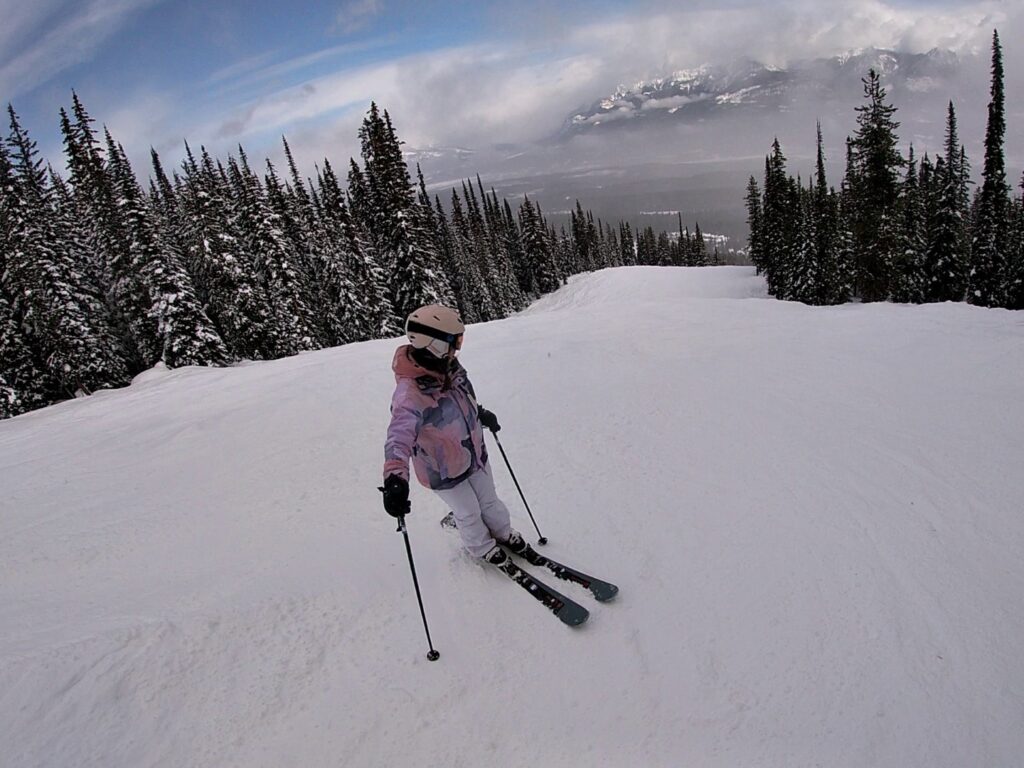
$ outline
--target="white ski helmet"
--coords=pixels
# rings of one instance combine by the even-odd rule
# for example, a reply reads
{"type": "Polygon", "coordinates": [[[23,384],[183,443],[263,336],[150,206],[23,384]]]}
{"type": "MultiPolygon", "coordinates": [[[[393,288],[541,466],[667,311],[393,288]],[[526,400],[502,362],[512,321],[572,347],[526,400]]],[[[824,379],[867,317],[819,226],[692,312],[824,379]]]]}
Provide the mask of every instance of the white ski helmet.
{"type": "Polygon", "coordinates": [[[406,322],[405,330],[410,343],[415,349],[425,349],[438,358],[443,358],[453,354],[461,347],[465,327],[457,311],[441,305],[427,305],[416,310],[409,315],[406,322]]]}

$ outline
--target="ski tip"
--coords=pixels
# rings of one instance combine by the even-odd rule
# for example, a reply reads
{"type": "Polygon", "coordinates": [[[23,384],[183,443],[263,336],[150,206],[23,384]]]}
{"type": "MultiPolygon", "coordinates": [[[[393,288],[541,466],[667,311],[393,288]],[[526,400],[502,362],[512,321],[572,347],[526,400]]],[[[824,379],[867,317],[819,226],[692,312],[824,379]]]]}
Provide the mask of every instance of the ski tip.
{"type": "Polygon", "coordinates": [[[617,596],[619,589],[616,585],[608,584],[606,588],[602,589],[599,593],[595,593],[595,599],[600,602],[608,602],[612,600],[617,596]]]}
{"type": "Polygon", "coordinates": [[[568,606],[565,606],[557,615],[562,622],[571,627],[576,627],[585,623],[589,617],[589,612],[581,607],[577,610],[567,611],[568,606]]]}

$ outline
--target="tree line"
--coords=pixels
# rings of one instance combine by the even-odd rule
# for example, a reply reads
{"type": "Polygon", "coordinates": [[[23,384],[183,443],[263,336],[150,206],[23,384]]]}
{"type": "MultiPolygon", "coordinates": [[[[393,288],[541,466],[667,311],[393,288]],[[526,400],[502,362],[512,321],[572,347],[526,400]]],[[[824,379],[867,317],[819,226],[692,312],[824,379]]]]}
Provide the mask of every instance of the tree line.
{"type": "Polygon", "coordinates": [[[269,159],[257,171],[241,146],[224,162],[186,145],[182,166],[168,175],[154,150],[148,186],[141,185],[122,147],[105,128],[100,132],[75,93],[70,108],[60,113],[66,171],[60,173],[40,158],[35,144],[9,105],[10,133],[0,144],[0,419],[68,398],[129,383],[134,375],[153,366],[224,365],[241,359],[264,360],[347,343],[399,335],[408,312],[427,303],[456,305],[468,323],[504,318],[581,272],[626,264],[711,264],[700,230],[656,235],[650,227],[635,236],[629,224],[605,225],[577,202],[567,228],[554,228],[537,203],[526,197],[515,208],[476,179],[453,189],[445,201],[429,194],[420,169],[414,184],[389,114],[372,103],[360,127],[361,162],[351,159],[343,181],[327,159],[316,167],[315,178],[302,179],[286,139],[282,172],[269,159]]]}
{"type": "Polygon", "coordinates": [[[955,107],[949,102],[943,147],[933,160],[927,153],[919,161],[912,144],[905,158],[898,148],[896,109],[888,100],[877,73],[871,70],[863,81],[865,101],[857,110],[857,131],[846,142],[846,171],[838,192],[827,183],[820,122],[818,126],[816,172],[807,184],[787,174],[785,157],[777,138],[765,163],[763,189],[751,176],[746,195],[749,230],[749,258],[766,279],[771,296],[817,305],[839,304],[852,300],[912,303],[966,301],[979,306],[1024,309],[1024,201],[1012,195],[1006,176],[1005,157],[1006,112],[1002,50],[997,31],[992,44],[991,89],[981,182],[972,193],[970,162],[959,138],[955,107]]]}

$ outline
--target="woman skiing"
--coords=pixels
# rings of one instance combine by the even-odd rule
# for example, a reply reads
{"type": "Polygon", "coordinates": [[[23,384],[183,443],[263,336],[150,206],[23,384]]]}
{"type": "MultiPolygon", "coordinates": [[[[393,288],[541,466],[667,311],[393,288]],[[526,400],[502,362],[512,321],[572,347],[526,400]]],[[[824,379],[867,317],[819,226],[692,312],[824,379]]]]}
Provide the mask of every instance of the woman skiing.
{"type": "Polygon", "coordinates": [[[408,315],[405,328],[409,343],[398,348],[393,361],[396,382],[385,448],[383,499],[386,512],[397,518],[410,512],[408,476],[408,464],[411,457],[418,481],[435,492],[451,508],[464,545],[471,554],[499,567],[509,560],[499,544],[518,554],[526,554],[531,548],[519,533],[511,528],[508,509],[496,494],[483,436],[483,426],[497,433],[500,428],[496,416],[477,404],[474,389],[456,356],[461,345],[465,328],[457,311],[440,305],[427,305],[408,315]]]}

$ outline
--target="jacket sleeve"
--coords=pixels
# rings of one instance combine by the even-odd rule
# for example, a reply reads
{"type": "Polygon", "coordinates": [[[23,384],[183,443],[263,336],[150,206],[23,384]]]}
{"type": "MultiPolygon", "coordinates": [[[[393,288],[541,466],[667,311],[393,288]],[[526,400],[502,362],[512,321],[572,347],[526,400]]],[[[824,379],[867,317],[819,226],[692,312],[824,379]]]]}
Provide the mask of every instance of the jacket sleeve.
{"type": "Polygon", "coordinates": [[[403,382],[396,388],[391,405],[391,418],[385,442],[383,476],[397,475],[408,481],[409,475],[408,462],[413,452],[421,421],[421,413],[415,406],[408,390],[408,385],[403,382]]]}

